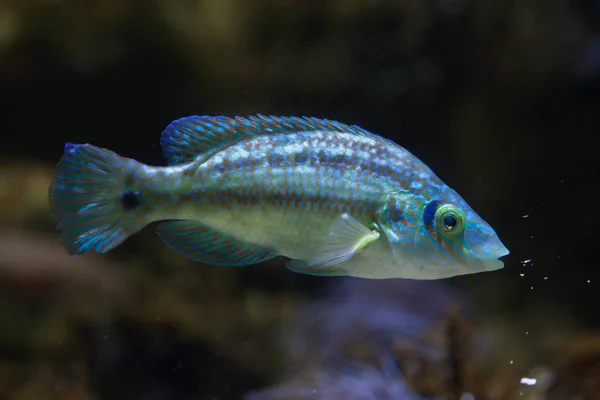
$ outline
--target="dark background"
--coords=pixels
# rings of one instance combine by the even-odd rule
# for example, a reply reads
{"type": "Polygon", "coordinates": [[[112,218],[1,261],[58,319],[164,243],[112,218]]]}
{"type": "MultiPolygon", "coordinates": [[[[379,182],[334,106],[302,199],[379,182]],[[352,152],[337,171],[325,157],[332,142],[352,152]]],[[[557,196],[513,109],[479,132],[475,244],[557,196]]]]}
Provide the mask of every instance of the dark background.
{"type": "Polygon", "coordinates": [[[243,352],[237,348],[247,335],[270,347],[278,335],[272,333],[299,304],[327,292],[337,281],[292,274],[278,264],[231,270],[193,264],[167,249],[148,229],[108,255],[70,259],[63,254],[47,206],[46,192],[54,163],[60,158],[65,142],[91,143],[150,164],[165,165],[159,145],[160,132],[174,119],[193,114],[243,116],[256,113],[330,118],[358,126],[396,141],[424,161],[494,227],[511,252],[502,271],[454,278],[443,283],[461,289],[482,316],[518,336],[526,329],[525,346],[565,327],[590,330],[600,328],[597,198],[600,161],[597,136],[600,105],[600,2],[589,0],[518,0],[508,1],[440,0],[367,1],[183,0],[30,1],[0,0],[0,223],[1,307],[0,392],[8,399],[34,399],[39,388],[51,398],[152,399],[175,398],[239,398],[244,391],[274,382],[280,353],[243,352]],[[249,290],[258,297],[260,322],[256,322],[248,305],[249,290]],[[125,286],[126,299],[111,307],[113,286],[125,286]],[[85,382],[72,394],[66,389],[74,381],[85,382]],[[241,309],[231,316],[227,304],[241,309]],[[256,362],[270,366],[253,371],[256,362]]]}

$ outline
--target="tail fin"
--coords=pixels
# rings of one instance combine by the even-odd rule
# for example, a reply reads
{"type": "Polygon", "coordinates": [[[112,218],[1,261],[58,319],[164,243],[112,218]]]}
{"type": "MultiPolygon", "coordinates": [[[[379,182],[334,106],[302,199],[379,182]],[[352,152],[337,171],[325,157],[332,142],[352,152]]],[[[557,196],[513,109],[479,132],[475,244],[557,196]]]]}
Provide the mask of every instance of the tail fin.
{"type": "Polygon", "coordinates": [[[65,147],[64,153],[57,166],[54,178],[49,189],[49,200],[52,211],[59,221],[58,227],[61,231],[64,244],[69,254],[78,255],[93,251],[104,253],[114,248],[142,228],[135,214],[131,212],[141,200],[137,192],[126,192],[126,181],[131,175],[134,165],[138,163],[132,159],[124,158],[109,150],[86,144],[77,145],[68,143],[65,147]]]}

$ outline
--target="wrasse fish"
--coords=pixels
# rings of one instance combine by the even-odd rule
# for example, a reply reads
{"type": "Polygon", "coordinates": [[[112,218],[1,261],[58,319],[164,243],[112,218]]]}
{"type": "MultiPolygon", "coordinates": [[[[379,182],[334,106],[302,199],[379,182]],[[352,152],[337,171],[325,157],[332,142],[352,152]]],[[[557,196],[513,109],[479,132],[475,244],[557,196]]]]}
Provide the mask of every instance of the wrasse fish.
{"type": "Polygon", "coordinates": [[[217,116],[190,116],[173,121],[162,133],[161,144],[169,166],[155,167],[119,155],[112,151],[87,144],[67,144],[49,189],[50,206],[58,220],[64,244],[70,255],[111,250],[152,222],[159,221],[156,232],[163,241],[190,259],[213,265],[245,266],[282,256],[287,258],[286,267],[297,272],[318,275],[344,275],[375,279],[391,278],[434,279],[500,269],[504,264],[499,258],[509,253],[490,226],[453,190],[441,181],[425,164],[399,145],[358,127],[330,120],[304,117],[270,117],[258,115],[246,118],[217,116]]]}

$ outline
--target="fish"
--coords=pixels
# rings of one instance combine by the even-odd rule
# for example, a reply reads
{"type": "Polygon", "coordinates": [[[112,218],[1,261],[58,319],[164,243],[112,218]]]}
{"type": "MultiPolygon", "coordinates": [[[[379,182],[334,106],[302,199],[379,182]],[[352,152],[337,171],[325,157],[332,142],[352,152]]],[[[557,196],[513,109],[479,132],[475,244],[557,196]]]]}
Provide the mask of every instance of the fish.
{"type": "Polygon", "coordinates": [[[278,258],[290,271],[319,276],[349,276],[368,279],[396,278],[430,280],[501,269],[505,265],[500,258],[510,253],[491,226],[479,216],[459,194],[441,181],[427,165],[397,143],[355,125],[315,117],[269,116],[258,114],[245,117],[194,115],[173,120],[162,132],[160,142],[168,166],[152,166],[90,144],[66,144],[49,188],[50,207],[58,222],[63,244],[70,256],[92,252],[107,253],[151,223],[156,223],[156,234],[169,246],[190,260],[216,266],[247,266],[278,258]]]}

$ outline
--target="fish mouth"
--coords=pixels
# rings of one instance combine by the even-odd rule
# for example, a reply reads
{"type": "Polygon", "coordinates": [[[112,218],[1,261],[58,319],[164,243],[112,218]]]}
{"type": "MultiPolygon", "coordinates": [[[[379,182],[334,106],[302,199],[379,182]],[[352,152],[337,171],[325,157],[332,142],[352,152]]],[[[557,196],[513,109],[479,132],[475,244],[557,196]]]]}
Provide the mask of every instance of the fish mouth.
{"type": "Polygon", "coordinates": [[[487,243],[476,251],[465,249],[463,255],[465,270],[471,272],[486,272],[498,270],[504,268],[504,261],[500,259],[510,253],[508,249],[501,243],[499,239],[495,238],[494,240],[488,240],[493,243],[487,243]]]}
{"type": "Polygon", "coordinates": [[[479,270],[480,271],[493,271],[498,270],[504,268],[504,263],[502,260],[495,258],[491,258],[487,259],[478,259],[476,260],[476,264],[477,264],[475,268],[479,270]]]}
{"type": "Polygon", "coordinates": [[[463,256],[466,264],[472,269],[483,271],[492,271],[504,268],[504,263],[500,258],[507,256],[510,252],[498,237],[494,230],[488,225],[484,223],[475,228],[469,229],[465,232],[465,243],[468,244],[463,250],[463,256]]]}
{"type": "Polygon", "coordinates": [[[511,253],[500,241],[500,240],[496,238],[493,243],[485,244],[480,250],[475,253],[475,255],[478,259],[485,260],[496,260],[511,253]]]}
{"type": "Polygon", "coordinates": [[[486,260],[498,259],[509,254],[510,252],[498,237],[495,231],[487,223],[482,223],[465,230],[465,241],[466,245],[465,250],[465,256],[486,260]]]}

